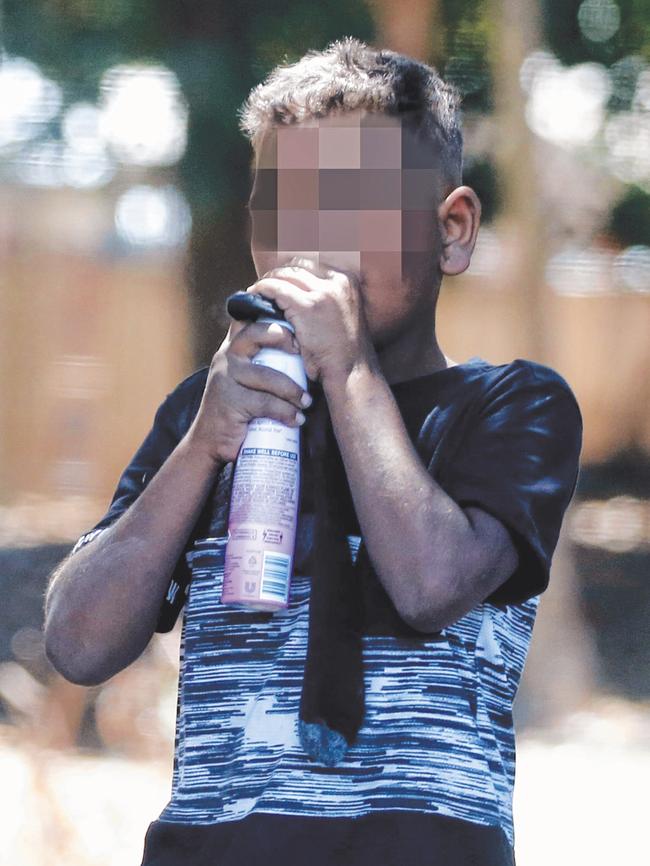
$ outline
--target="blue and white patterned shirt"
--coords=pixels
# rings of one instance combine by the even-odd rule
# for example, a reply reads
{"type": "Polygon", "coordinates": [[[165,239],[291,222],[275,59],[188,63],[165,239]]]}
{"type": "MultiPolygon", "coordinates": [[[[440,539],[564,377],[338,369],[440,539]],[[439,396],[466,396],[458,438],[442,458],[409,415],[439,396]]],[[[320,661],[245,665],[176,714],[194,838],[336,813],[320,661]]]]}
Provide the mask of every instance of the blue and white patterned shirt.
{"type": "MultiPolygon", "coordinates": [[[[375,810],[409,810],[438,813],[474,822],[502,826],[512,845],[512,791],[514,782],[515,754],[511,709],[530,640],[538,598],[504,608],[483,603],[438,635],[419,638],[365,635],[363,641],[366,717],[354,745],[350,747],[341,765],[331,768],[313,763],[303,751],[296,732],[307,643],[309,576],[293,575],[288,610],[271,615],[220,604],[226,538],[198,540],[191,555],[192,581],[183,624],[177,734],[171,799],[159,818],[163,821],[201,823],[237,820],[256,810],[303,816],[356,817],[375,810]]],[[[353,557],[361,539],[348,536],[353,557]]]]}

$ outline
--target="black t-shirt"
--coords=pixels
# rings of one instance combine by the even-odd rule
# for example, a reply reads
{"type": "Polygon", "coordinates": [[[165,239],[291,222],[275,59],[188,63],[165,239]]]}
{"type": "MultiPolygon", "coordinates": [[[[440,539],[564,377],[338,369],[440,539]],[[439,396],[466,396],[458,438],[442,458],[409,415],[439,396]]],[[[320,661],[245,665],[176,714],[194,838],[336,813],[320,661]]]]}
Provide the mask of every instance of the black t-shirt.
{"type": "MultiPolygon", "coordinates": [[[[329,769],[324,777],[302,760],[290,731],[297,676],[291,665],[304,656],[298,611],[292,656],[282,655],[288,634],[260,633],[260,622],[238,618],[245,646],[249,627],[258,629],[246,663],[251,682],[250,694],[228,656],[215,666],[214,649],[231,628],[229,612],[216,607],[215,584],[222,574],[218,567],[194,573],[189,613],[191,632],[182,654],[183,699],[179,705],[172,800],[148,830],[143,866],[261,864],[276,866],[307,861],[355,866],[379,862],[404,866],[463,864],[504,866],[513,862],[512,791],[514,780],[514,734],[510,712],[532,632],[537,597],[546,587],[563,516],[576,486],[582,433],[582,417],[569,385],[553,369],[523,359],[495,366],[475,357],[470,362],[390,386],[410,436],[432,477],[461,506],[473,504],[499,518],[510,532],[519,554],[518,568],[484,603],[447,629],[442,638],[416,646],[412,640],[400,639],[375,651],[376,674],[386,685],[375,695],[369,678],[368,705],[385,716],[380,728],[362,728],[358,747],[350,748],[343,767],[329,769]],[[277,742],[266,743],[258,723],[254,738],[229,710],[222,723],[233,726],[230,753],[222,755],[212,741],[223,703],[241,701],[270,703],[277,742]],[[213,790],[204,781],[208,765],[227,767],[232,762],[236,775],[209,773],[213,790]],[[340,780],[341,804],[336,817],[327,815],[340,780]],[[427,745],[417,755],[403,748],[402,739],[427,745]],[[328,782],[329,800],[320,802],[319,780],[328,782]],[[267,672],[272,668],[283,688],[274,692],[267,672]],[[272,779],[275,766],[285,768],[273,785],[259,779],[272,779]],[[390,713],[407,720],[393,730],[390,713]],[[193,746],[188,749],[184,739],[191,730],[193,746]]],[[[118,518],[135,499],[189,427],[200,402],[208,370],[202,370],[185,380],[160,406],[151,432],[124,472],[106,516],[77,543],[81,546],[118,518]]],[[[192,550],[206,551],[209,502],[180,557],[159,621],[159,630],[168,631],[186,599],[179,589],[191,576],[192,550]]],[[[300,576],[295,585],[303,610],[309,584],[300,576]]],[[[348,523],[352,536],[359,524],[348,523]]]]}
{"type": "Polygon", "coordinates": [[[499,519],[509,532],[520,557],[514,574],[485,600],[498,606],[520,602],[544,592],[548,585],[551,563],[566,509],[577,486],[583,426],[580,408],[568,383],[553,368],[520,358],[508,364],[492,365],[475,356],[466,363],[391,386],[410,437],[423,458],[432,439],[437,445],[428,469],[449,496],[462,507],[475,505],[499,519]]]}

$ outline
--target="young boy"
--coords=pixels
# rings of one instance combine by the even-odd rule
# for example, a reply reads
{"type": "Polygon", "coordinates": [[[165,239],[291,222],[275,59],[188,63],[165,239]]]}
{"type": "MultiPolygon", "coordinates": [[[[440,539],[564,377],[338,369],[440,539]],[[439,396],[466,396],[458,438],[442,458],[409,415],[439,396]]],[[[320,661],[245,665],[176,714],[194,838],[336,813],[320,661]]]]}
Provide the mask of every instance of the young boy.
{"type": "MultiPolygon", "coordinates": [[[[48,657],[67,678],[89,686],[106,680],[140,655],[156,630],[168,631],[184,604],[174,769],[170,802],[147,831],[143,866],[265,864],[439,864],[501,866],[515,862],[512,811],[515,757],[511,710],[531,637],[539,595],[545,589],[562,519],[576,486],[582,429],[580,410],[565,379],[546,366],[522,359],[495,366],[477,357],[458,364],[443,354],[435,335],[435,310],[441,278],[467,269],[481,218],[475,192],[461,183],[462,144],[456,93],[428,67],[389,51],[378,51],[346,38],[275,71],[248,96],[241,124],[253,143],[255,172],[251,200],[251,251],[259,280],[249,288],[275,301],[295,328],[295,339],[280,325],[234,322],[211,362],[175,388],[157,411],[152,429],[121,478],[108,513],[77,545],[52,579],[45,608],[48,657]],[[371,577],[363,577],[364,604],[383,613],[361,626],[363,712],[337,761],[316,761],[304,736],[301,693],[314,614],[310,618],[311,578],[328,545],[312,556],[315,503],[302,496],[289,608],[274,615],[221,605],[228,482],[250,419],[267,416],[291,425],[309,424],[309,397],[287,376],[250,362],[263,345],[302,353],[312,386],[324,398],[354,508],[335,505],[355,562],[365,547],[371,577]]],[[[333,674],[347,683],[352,672],[343,663],[333,674]]],[[[342,629],[339,644],[357,661],[342,629]]],[[[337,701],[336,688],[316,699],[337,701]]]]}

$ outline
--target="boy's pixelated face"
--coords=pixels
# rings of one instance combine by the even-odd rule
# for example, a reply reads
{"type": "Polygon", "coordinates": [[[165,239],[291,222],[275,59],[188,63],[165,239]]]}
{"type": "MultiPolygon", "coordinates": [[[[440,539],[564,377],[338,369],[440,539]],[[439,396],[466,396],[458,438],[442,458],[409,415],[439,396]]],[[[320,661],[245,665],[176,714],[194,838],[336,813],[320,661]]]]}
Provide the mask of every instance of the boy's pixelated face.
{"type": "Polygon", "coordinates": [[[249,205],[251,220],[251,251],[258,277],[298,255],[312,258],[317,264],[351,271],[360,276],[369,319],[375,334],[389,329],[392,322],[415,312],[423,296],[436,296],[441,274],[438,268],[439,229],[436,217],[437,206],[452,187],[444,182],[442,169],[431,165],[431,150],[396,117],[361,109],[289,126],[273,127],[261,140],[249,205]]]}

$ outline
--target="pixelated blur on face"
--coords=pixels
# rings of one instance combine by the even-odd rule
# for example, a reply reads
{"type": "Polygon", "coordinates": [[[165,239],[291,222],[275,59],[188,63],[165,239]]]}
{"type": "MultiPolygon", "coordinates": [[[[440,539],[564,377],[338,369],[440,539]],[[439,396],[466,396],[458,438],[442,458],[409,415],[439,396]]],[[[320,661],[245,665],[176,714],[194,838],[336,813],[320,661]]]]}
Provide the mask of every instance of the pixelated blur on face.
{"type": "Polygon", "coordinates": [[[341,268],[390,285],[430,272],[436,244],[433,214],[442,188],[440,170],[431,167],[431,155],[424,144],[394,116],[359,110],[272,129],[264,138],[257,157],[256,170],[249,206],[251,217],[251,251],[258,276],[289,261],[294,255],[308,256],[321,265],[341,268]]]}

